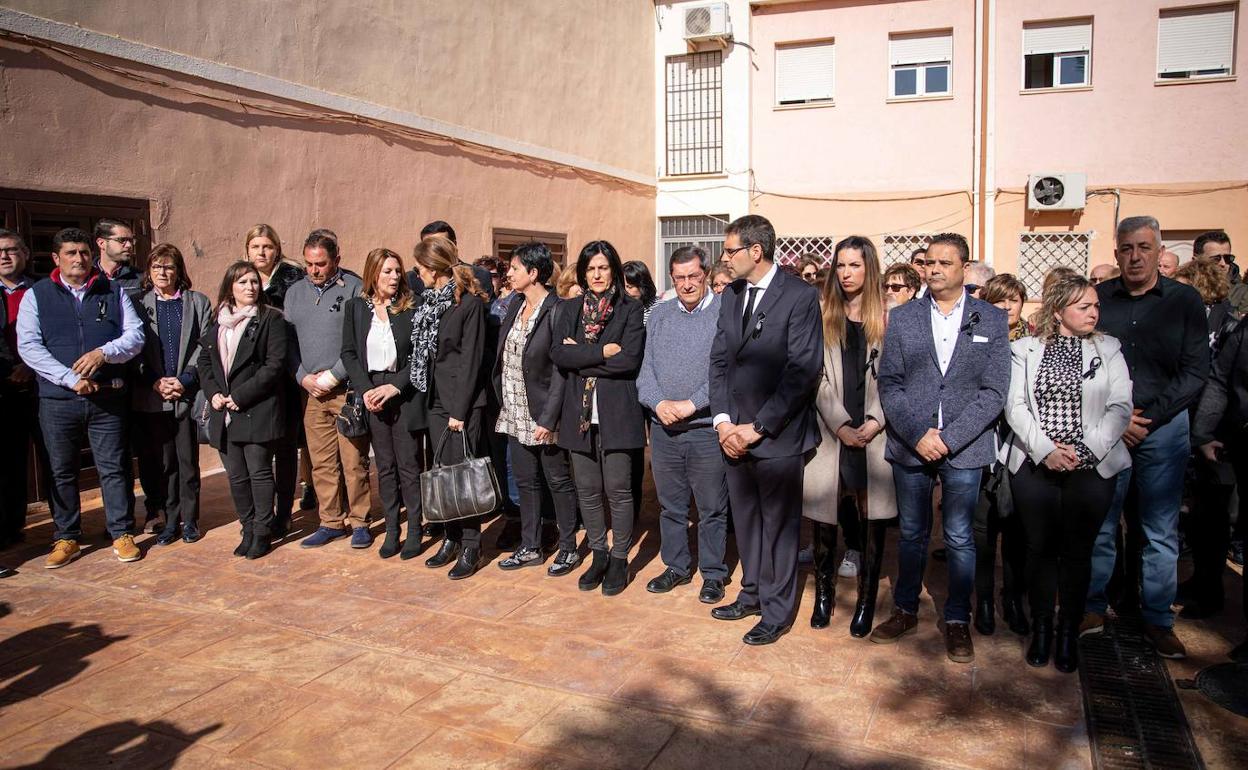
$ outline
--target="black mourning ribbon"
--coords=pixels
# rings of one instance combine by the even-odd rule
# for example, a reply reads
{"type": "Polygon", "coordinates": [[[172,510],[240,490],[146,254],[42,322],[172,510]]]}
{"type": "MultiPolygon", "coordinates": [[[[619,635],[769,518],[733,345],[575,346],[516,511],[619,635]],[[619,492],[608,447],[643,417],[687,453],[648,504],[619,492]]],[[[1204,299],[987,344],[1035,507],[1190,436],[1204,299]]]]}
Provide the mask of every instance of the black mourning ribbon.
{"type": "Polygon", "coordinates": [[[873,378],[878,379],[878,373],[876,363],[880,353],[879,348],[873,348],[871,351],[864,370],[864,374],[870,372],[873,378]]]}
{"type": "Polygon", "coordinates": [[[335,298],[334,304],[330,307],[330,312],[337,312],[341,311],[343,304],[344,298],[341,294],[335,298]]]}
{"type": "Polygon", "coordinates": [[[102,322],[106,319],[107,313],[107,307],[103,301],[98,304],[98,310],[97,315],[95,319],[97,323],[102,322]]]}
{"type": "Polygon", "coordinates": [[[760,336],[766,317],[766,313],[759,313],[750,337],[755,340],[760,336]]]}
{"type": "Polygon", "coordinates": [[[963,325],[959,331],[962,333],[973,333],[974,327],[980,323],[981,319],[980,315],[977,311],[973,311],[970,315],[967,323],[963,325]]]}
{"type": "Polygon", "coordinates": [[[1093,358],[1090,362],[1088,371],[1083,375],[1083,379],[1088,380],[1092,379],[1095,375],[1096,371],[1103,365],[1099,356],[1093,358]]]}

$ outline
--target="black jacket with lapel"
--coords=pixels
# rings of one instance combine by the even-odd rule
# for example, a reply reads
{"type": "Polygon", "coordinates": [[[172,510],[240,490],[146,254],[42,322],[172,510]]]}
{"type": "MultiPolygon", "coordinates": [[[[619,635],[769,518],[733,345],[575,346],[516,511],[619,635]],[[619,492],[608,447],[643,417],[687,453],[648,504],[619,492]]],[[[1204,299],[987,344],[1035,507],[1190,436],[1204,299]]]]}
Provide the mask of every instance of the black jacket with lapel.
{"type": "Polygon", "coordinates": [[[284,317],[280,311],[269,307],[261,307],[256,317],[248,321],[238,344],[230,373],[224,371],[217,339],[219,326],[214,319],[202,338],[198,369],[202,388],[210,405],[213,396],[219,393],[233,398],[240,411],[232,412],[230,424],[226,430],[223,412],[210,409],[209,433],[211,446],[221,449],[223,437],[231,443],[263,443],[283,438],[285,433],[285,392],[284,379],[287,375],[286,359],[288,334],[284,317]]]}
{"type": "Polygon", "coordinates": [[[436,402],[437,408],[452,418],[467,422],[471,410],[485,407],[491,365],[486,344],[486,307],[479,297],[465,293],[458,304],[452,304],[439,319],[437,339],[437,352],[430,364],[427,403],[432,410],[436,402]]]}
{"type": "MultiPolygon", "coordinates": [[[[525,341],[522,372],[530,415],[537,425],[553,431],[558,430],[562,405],[565,376],[551,359],[550,350],[555,341],[553,317],[560,303],[556,294],[549,292],[539,307],[537,321],[525,341]]],[[[506,341],[525,302],[523,296],[517,296],[511,303],[500,327],[496,356],[493,371],[493,387],[498,403],[502,405],[502,384],[504,356],[506,341]]]]}
{"type": "MultiPolygon", "coordinates": [[[[395,371],[382,374],[382,382],[396,386],[401,393],[386,403],[385,411],[399,410],[403,426],[410,431],[423,430],[428,426],[424,400],[416,397],[417,391],[410,378],[412,322],[414,309],[410,308],[398,313],[388,313],[397,353],[395,371]]],[[[364,297],[356,297],[348,300],[345,307],[341,359],[347,370],[351,386],[360,395],[375,386],[369,374],[369,364],[367,358],[367,339],[372,322],[373,311],[364,297]]]]}

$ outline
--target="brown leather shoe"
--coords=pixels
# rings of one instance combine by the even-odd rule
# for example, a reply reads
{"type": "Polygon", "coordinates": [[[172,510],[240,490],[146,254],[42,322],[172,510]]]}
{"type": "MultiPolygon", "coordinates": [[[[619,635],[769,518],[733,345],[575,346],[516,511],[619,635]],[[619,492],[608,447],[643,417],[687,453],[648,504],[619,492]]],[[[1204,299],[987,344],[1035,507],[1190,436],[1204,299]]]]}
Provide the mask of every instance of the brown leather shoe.
{"type": "Polygon", "coordinates": [[[897,642],[901,637],[914,632],[917,628],[917,616],[906,613],[899,608],[895,608],[890,618],[874,628],[869,637],[872,642],[880,644],[889,644],[897,642]]]}
{"type": "Polygon", "coordinates": [[[968,663],[974,660],[974,653],[973,644],[969,630],[969,625],[965,623],[946,623],[944,632],[947,654],[951,661],[959,663],[968,663]]]}
{"type": "Polygon", "coordinates": [[[1085,612],[1079,625],[1078,634],[1080,637],[1102,633],[1104,630],[1104,615],[1093,612],[1085,612]]]}
{"type": "Polygon", "coordinates": [[[1186,658],[1186,648],[1174,633],[1172,628],[1145,624],[1144,633],[1148,641],[1155,649],[1160,656],[1164,658],[1177,660],[1186,658]]]}

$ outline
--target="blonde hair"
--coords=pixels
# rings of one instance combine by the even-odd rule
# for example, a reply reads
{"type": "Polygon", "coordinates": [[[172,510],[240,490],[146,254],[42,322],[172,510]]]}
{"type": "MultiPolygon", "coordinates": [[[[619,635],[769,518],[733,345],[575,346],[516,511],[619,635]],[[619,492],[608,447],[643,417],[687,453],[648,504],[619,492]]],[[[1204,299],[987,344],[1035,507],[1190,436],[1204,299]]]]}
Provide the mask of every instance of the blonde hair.
{"type": "Polygon", "coordinates": [[[1058,278],[1048,283],[1043,293],[1041,306],[1033,318],[1035,329],[1034,335],[1046,344],[1060,334],[1058,316],[1059,312],[1077,301],[1089,290],[1095,291],[1095,287],[1088,278],[1076,273],[1071,275],[1058,278]]]}
{"type": "Polygon", "coordinates": [[[455,281],[454,300],[458,305],[465,294],[477,296],[482,302],[488,303],[489,297],[477,280],[471,268],[461,264],[455,243],[442,235],[432,235],[422,239],[415,246],[413,256],[415,262],[438,275],[451,278],[455,281]]]}
{"type": "Polygon", "coordinates": [[[244,242],[244,256],[246,257],[248,248],[252,239],[259,237],[264,237],[270,240],[273,244],[276,250],[275,264],[281,262],[283,258],[281,242],[274,228],[267,224],[261,223],[254,226],[247,231],[244,242]]]}
{"type": "Polygon", "coordinates": [[[575,288],[579,288],[576,265],[572,264],[564,268],[560,273],[556,282],[556,295],[563,299],[567,299],[572,297],[570,292],[575,288]]]}
{"type": "Polygon", "coordinates": [[[1201,259],[1193,259],[1185,263],[1177,269],[1173,279],[1189,284],[1197,290],[1205,305],[1212,305],[1226,300],[1229,294],[1230,283],[1226,275],[1216,263],[1201,259]]]}
{"type": "Polygon", "coordinates": [[[407,282],[402,259],[397,253],[385,248],[376,248],[369,252],[366,258],[362,276],[363,290],[363,296],[376,300],[377,281],[386,261],[390,259],[396,260],[399,265],[400,279],[398,287],[388,309],[391,314],[396,314],[414,306],[414,296],[407,282]]]}
{"type": "Polygon", "coordinates": [[[822,289],[822,314],[825,344],[829,347],[841,345],[846,339],[847,307],[848,301],[837,275],[837,266],[843,252],[852,249],[862,253],[864,268],[861,307],[864,334],[868,345],[879,345],[883,340],[885,329],[885,314],[880,266],[875,246],[867,237],[849,236],[836,245],[831,267],[831,274],[822,289]]]}

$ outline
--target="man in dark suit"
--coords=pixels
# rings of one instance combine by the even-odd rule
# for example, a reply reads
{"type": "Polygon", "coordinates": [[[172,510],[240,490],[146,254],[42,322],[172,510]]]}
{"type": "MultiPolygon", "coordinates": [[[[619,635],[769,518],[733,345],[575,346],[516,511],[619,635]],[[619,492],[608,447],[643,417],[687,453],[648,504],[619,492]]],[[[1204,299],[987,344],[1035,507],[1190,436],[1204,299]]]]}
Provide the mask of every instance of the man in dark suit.
{"type": "Polygon", "coordinates": [[[942,528],[948,556],[949,590],[944,612],[947,655],[956,662],[970,662],[975,657],[968,627],[975,566],[972,524],[983,468],[995,460],[994,425],[1002,413],[1009,385],[1011,360],[1006,312],[969,295],[964,285],[964,268],[969,259],[969,246],[960,234],[944,234],[933,237],[927,249],[928,296],[897,307],[890,313],[878,378],[880,397],[887,421],[886,458],[893,464],[900,523],[899,572],[893,616],[871,632],[872,642],[889,644],[916,630],[919,599],[931,532],[933,489],[939,478],[942,490],[942,528]]]}
{"type": "Polygon", "coordinates": [[[790,629],[796,608],[798,552],[802,498],[804,455],[820,442],[812,404],[823,361],[823,337],[817,289],[780,270],[774,262],[775,232],[769,220],[752,214],[733,221],[726,229],[723,257],[735,280],[723,293],[716,334],[710,356],[710,407],[721,448],[728,459],[727,482],[743,573],[741,589],[735,602],[711,610],[714,618],[734,621],[757,614],[763,617],[742,639],[749,645],[771,644],[790,629]]]}

